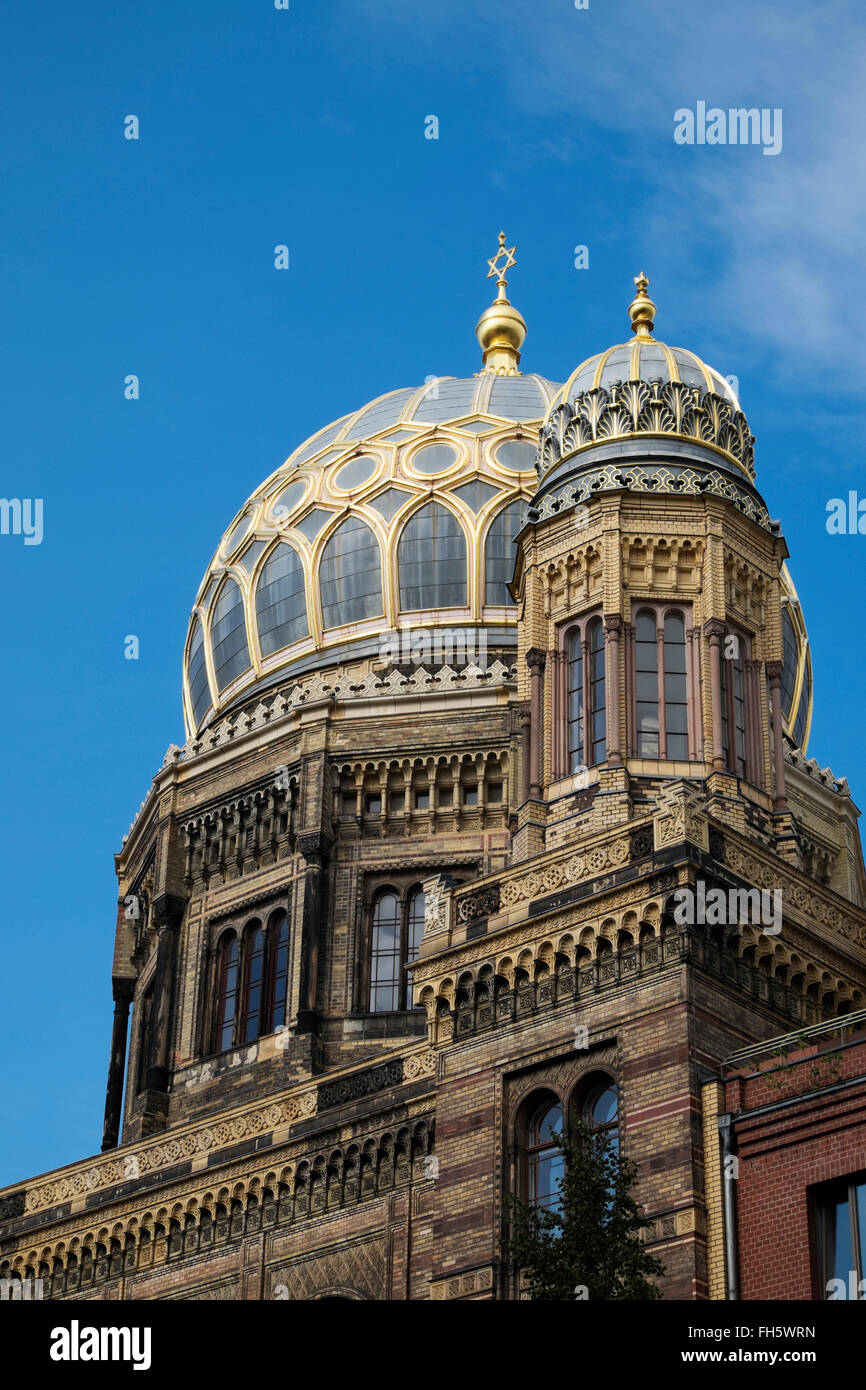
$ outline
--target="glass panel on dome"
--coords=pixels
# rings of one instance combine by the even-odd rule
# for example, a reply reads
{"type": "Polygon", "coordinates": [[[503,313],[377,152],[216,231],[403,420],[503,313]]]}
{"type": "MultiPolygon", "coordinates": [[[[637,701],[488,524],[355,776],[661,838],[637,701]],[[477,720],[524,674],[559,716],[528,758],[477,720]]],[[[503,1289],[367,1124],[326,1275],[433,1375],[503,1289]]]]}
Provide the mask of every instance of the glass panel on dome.
{"type": "Polygon", "coordinates": [[[573,399],[582,392],[591,389],[598,364],[598,358],[595,357],[582,366],[571,386],[569,393],[570,398],[573,399]]]}
{"type": "Polygon", "coordinates": [[[366,505],[370,506],[380,513],[386,521],[390,522],[399,509],[413,495],[401,489],[392,487],[367,501],[366,505]]]}
{"type": "Polygon", "coordinates": [[[345,416],[316,435],[303,447],[301,452],[292,460],[296,465],[303,462],[317,453],[324,448],[334,440],[349,418],[345,416]]]}
{"type": "Polygon", "coordinates": [[[188,663],[188,676],[194,723],[198,727],[211,702],[205,661],[204,640],[201,624],[196,617],[190,647],[188,663]]]}
{"type": "Polygon", "coordinates": [[[543,417],[546,412],[545,402],[537,384],[528,377],[496,377],[487,409],[489,414],[512,420],[536,419],[543,417]]]}
{"type": "Polygon", "coordinates": [[[511,440],[499,445],[495,453],[495,459],[498,464],[512,471],[525,471],[534,470],[537,448],[536,443],[522,440],[511,440]]]}
{"type": "Polygon", "coordinates": [[[799,707],[793,731],[793,736],[798,747],[803,748],[808,716],[810,686],[808,681],[804,681],[799,707]]]}
{"type": "Polygon", "coordinates": [[[476,513],[498,493],[499,489],[483,481],[477,479],[454,490],[454,494],[476,513]]]}
{"type": "Polygon", "coordinates": [[[378,459],[368,455],[361,455],[351,460],[340,469],[333,482],[336,487],[345,491],[349,491],[362,485],[372,477],[378,466],[378,459]]]}
{"type": "Polygon", "coordinates": [[[666,382],[669,377],[669,372],[667,360],[660,346],[654,345],[641,345],[639,363],[640,376],[642,380],[647,381],[657,377],[666,382]]]}
{"type": "Polygon", "coordinates": [[[333,512],[319,508],[315,508],[305,517],[301,521],[293,523],[294,529],[300,532],[312,544],[328,520],[334,516],[333,512]]]}
{"type": "Polygon", "coordinates": [[[265,547],[266,542],[262,540],[255,540],[246,549],[238,562],[251,574],[260,555],[265,547]]]}
{"type": "Polygon", "coordinates": [[[279,524],[288,518],[306,494],[307,486],[305,482],[297,480],[281,491],[271,504],[270,513],[272,520],[279,524]]]}
{"type": "Polygon", "coordinates": [[[461,431],[471,432],[479,434],[484,432],[488,432],[497,427],[496,423],[492,421],[472,420],[474,421],[461,422],[458,427],[461,431]]]}
{"type": "Polygon", "coordinates": [[[360,518],[350,517],[338,527],[328,542],[323,553],[320,568],[320,585],[324,628],[329,628],[378,616],[383,613],[380,547],[373,532],[360,518]]]}
{"type": "Polygon", "coordinates": [[[618,347],[611,351],[603,367],[600,385],[606,388],[615,380],[624,381],[629,379],[631,374],[630,365],[632,344],[618,347]]]}
{"type": "Polygon", "coordinates": [[[419,437],[417,432],[405,429],[401,429],[388,434],[388,442],[399,443],[419,437]]]}
{"type": "Polygon", "coordinates": [[[380,432],[398,421],[405,405],[417,388],[407,388],[392,392],[382,399],[363,409],[354,420],[349,430],[349,438],[360,439],[380,432]]]}
{"type": "Polygon", "coordinates": [[[215,608],[211,628],[211,638],[215,673],[219,692],[223,691],[251,665],[247,642],[244,611],[242,594],[236,582],[229,577],[220,592],[215,608]]]}
{"type": "Polygon", "coordinates": [[[707,387],[706,377],[696,362],[684,352],[679,351],[674,353],[680,379],[686,384],[696,386],[705,391],[707,387]]]}
{"type": "Polygon", "coordinates": [[[264,564],[256,589],[256,615],[262,655],[267,656],[307,636],[309,632],[306,607],[304,570],[300,557],[290,544],[281,541],[264,564]]]}
{"type": "Polygon", "coordinates": [[[232,555],[249,529],[251,523],[251,519],[249,515],[244,515],[237,523],[232,530],[226,540],[222,548],[223,555],[228,556],[232,555]]]}
{"type": "Polygon", "coordinates": [[[781,699],[783,715],[789,722],[793,713],[792,707],[795,691],[798,666],[798,645],[794,625],[787,607],[782,608],[783,651],[783,669],[781,687],[781,699]]]}
{"type": "Polygon", "coordinates": [[[496,515],[488,531],[485,549],[485,604],[510,605],[514,602],[506,586],[513,574],[515,555],[514,539],[521,527],[524,504],[516,499],[496,515]]]}
{"type": "Polygon", "coordinates": [[[465,537],[457,518],[439,502],[431,502],[413,515],[407,523],[400,537],[398,548],[400,607],[407,610],[465,606],[467,602],[467,554],[465,537]]]}
{"type": "Polygon", "coordinates": [[[452,446],[445,444],[431,444],[419,450],[409,461],[415,471],[425,474],[434,474],[446,471],[456,463],[458,456],[457,452],[452,446]]]}
{"type": "Polygon", "coordinates": [[[431,382],[411,418],[418,422],[431,422],[451,420],[464,414],[472,414],[478,383],[476,379],[454,379],[445,378],[431,382]]]}

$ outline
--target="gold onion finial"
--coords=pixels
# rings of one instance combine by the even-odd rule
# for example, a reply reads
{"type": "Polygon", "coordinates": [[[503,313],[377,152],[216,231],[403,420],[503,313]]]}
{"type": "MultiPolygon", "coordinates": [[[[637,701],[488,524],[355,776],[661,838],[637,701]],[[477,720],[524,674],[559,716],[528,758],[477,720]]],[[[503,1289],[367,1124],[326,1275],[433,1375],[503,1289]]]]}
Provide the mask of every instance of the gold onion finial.
{"type": "Polygon", "coordinates": [[[634,280],[637,290],[636,296],[627,309],[632,323],[632,329],[639,337],[646,338],[651,336],[654,325],[654,319],[657,312],[657,307],[647,294],[647,289],[649,281],[642,270],[634,280]]]}
{"type": "Polygon", "coordinates": [[[489,267],[488,278],[496,277],[498,289],[497,299],[482,315],[476,327],[476,335],[481,346],[483,357],[483,371],[504,375],[519,375],[520,350],[526,337],[526,323],[518,310],[511,305],[505,293],[507,282],[504,273],[516,264],[515,256],[516,246],[506,248],[506,234],[500,231],[498,252],[488,262],[489,267]]]}

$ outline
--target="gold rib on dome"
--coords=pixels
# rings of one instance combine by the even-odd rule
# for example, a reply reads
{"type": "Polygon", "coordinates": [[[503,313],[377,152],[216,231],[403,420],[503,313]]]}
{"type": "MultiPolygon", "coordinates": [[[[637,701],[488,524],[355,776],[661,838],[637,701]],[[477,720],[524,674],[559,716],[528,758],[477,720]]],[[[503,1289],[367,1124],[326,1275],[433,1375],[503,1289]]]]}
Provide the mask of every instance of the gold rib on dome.
{"type": "Polygon", "coordinates": [[[495,301],[481,316],[475,330],[482,352],[482,372],[500,375],[520,375],[518,368],[521,358],[521,349],[528,329],[522,315],[510,302],[505,293],[507,286],[505,272],[515,264],[516,246],[506,247],[506,235],[503,230],[499,235],[499,248],[495,256],[488,261],[489,269],[487,278],[497,277],[498,294],[495,301]]]}

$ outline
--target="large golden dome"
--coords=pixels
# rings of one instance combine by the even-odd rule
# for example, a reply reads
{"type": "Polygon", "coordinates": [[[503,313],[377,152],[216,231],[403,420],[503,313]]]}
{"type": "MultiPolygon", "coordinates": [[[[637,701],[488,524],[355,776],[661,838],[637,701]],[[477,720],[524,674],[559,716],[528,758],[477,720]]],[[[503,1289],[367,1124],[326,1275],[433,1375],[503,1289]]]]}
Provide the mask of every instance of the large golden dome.
{"type": "Polygon", "coordinates": [[[514,605],[506,586],[513,564],[512,541],[534,488],[538,429],[558,386],[536,375],[505,375],[490,369],[473,378],[444,378],[389,393],[328,426],[299,447],[253,494],[231,522],[200,586],[191,617],[184,662],[184,708],[190,733],[256,690],[316,668],[377,654],[382,633],[406,626],[484,627],[492,645],[516,646],[514,605]]]}

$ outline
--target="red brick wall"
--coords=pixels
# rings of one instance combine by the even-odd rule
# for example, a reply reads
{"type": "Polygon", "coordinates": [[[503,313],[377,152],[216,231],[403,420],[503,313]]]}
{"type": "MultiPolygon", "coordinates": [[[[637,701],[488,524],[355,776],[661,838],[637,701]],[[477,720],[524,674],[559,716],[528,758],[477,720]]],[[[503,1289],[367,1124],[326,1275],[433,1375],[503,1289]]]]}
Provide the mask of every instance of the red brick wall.
{"type": "Polygon", "coordinates": [[[810,1207],[810,1188],[866,1167],[866,1038],[862,1037],[841,1047],[830,1042],[764,1061],[755,1073],[739,1072],[726,1081],[726,1107],[734,1116],[739,1158],[737,1198],[741,1298],[745,1299],[806,1300],[822,1297],[814,1254],[814,1237],[810,1207]]]}

